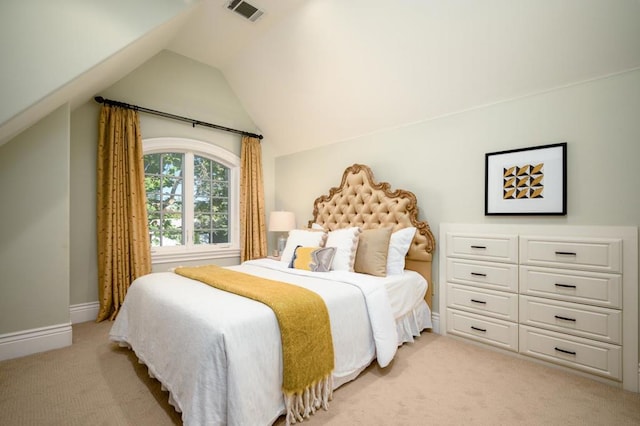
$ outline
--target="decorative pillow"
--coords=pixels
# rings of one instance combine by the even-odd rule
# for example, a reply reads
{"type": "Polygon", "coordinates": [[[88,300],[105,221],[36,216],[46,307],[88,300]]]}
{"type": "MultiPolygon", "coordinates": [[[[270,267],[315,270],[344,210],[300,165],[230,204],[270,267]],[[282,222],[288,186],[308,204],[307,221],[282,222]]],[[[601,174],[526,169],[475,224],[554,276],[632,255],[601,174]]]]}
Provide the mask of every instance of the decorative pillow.
{"type": "Polygon", "coordinates": [[[336,250],[334,247],[327,247],[323,248],[319,247],[306,247],[298,246],[295,250],[289,267],[291,268],[307,270],[317,272],[326,272],[330,271],[331,266],[336,250]]]}
{"type": "Polygon", "coordinates": [[[400,275],[403,273],[405,265],[405,257],[409,249],[415,235],[416,229],[415,227],[406,227],[395,232],[391,235],[387,260],[387,265],[386,269],[387,275],[400,275]]]}
{"type": "Polygon", "coordinates": [[[386,276],[387,262],[391,235],[393,231],[391,227],[363,230],[359,238],[354,267],[355,272],[363,273],[382,277],[386,276]]]}
{"type": "Polygon", "coordinates": [[[328,232],[325,247],[335,247],[336,251],[332,266],[332,270],[346,271],[353,272],[356,252],[358,244],[358,237],[362,230],[358,227],[349,227],[328,232]]]}
{"type": "Polygon", "coordinates": [[[297,246],[310,247],[324,247],[327,236],[328,235],[324,232],[309,230],[303,230],[295,229],[290,231],[289,230],[288,238],[284,249],[281,255],[281,261],[290,264],[292,257],[297,246]]]}

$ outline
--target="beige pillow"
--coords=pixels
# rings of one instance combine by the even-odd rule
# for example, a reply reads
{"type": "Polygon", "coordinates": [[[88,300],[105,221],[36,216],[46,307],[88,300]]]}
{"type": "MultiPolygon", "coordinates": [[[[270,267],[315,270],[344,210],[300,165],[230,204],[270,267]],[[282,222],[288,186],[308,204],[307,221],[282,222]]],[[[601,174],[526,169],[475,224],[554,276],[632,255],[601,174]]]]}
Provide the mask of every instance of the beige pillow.
{"type": "Polygon", "coordinates": [[[392,232],[392,227],[372,229],[362,231],[359,237],[359,241],[353,271],[378,276],[386,276],[387,262],[389,248],[389,244],[392,232]]]}

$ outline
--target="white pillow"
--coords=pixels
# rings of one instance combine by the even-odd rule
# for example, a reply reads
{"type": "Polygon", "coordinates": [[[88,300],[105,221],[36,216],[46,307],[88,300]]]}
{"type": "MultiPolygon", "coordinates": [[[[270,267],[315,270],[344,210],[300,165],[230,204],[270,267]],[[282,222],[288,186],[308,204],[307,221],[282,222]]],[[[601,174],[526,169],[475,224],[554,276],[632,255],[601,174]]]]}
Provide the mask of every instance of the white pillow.
{"type": "Polygon", "coordinates": [[[290,263],[297,246],[310,247],[323,247],[327,236],[326,232],[319,231],[315,231],[294,229],[294,230],[289,231],[288,238],[284,249],[281,255],[281,261],[285,262],[288,264],[290,263]]]}
{"type": "Polygon", "coordinates": [[[387,275],[400,275],[403,273],[405,265],[405,258],[416,232],[416,227],[407,227],[409,228],[404,228],[392,233],[390,240],[387,258],[387,270],[386,268],[387,275]]]}
{"type": "Polygon", "coordinates": [[[336,251],[331,268],[333,270],[353,272],[355,259],[359,237],[361,230],[359,227],[349,227],[328,232],[325,247],[335,247],[336,251]]]}

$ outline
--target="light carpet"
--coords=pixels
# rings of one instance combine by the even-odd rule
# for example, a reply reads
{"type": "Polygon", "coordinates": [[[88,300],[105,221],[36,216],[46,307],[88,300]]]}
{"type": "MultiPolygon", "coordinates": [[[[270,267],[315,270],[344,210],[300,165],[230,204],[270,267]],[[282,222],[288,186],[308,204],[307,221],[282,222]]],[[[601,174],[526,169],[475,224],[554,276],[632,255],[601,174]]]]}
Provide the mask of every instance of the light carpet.
{"type": "MultiPolygon", "coordinates": [[[[401,347],[391,365],[383,370],[373,364],[356,380],[338,389],[328,411],[319,411],[302,425],[624,425],[640,425],[640,395],[566,372],[455,339],[425,332],[415,342],[401,347]]],[[[66,348],[0,362],[0,425],[181,425],[180,416],[168,403],[168,394],[162,391],[159,382],[149,378],[146,369],[130,350],[118,347],[108,341],[109,322],[97,323],[88,322],[73,326],[73,345],[66,348]]],[[[275,425],[284,425],[281,417],[275,425]]]]}

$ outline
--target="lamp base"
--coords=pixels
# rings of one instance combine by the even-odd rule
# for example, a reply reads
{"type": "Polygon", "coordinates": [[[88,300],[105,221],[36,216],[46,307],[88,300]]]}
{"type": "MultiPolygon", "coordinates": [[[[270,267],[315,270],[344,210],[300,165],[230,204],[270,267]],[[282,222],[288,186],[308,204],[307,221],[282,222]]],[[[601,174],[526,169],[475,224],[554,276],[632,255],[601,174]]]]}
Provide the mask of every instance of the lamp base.
{"type": "Polygon", "coordinates": [[[277,244],[279,254],[282,255],[282,251],[283,252],[286,245],[287,238],[283,235],[285,234],[281,234],[278,239],[277,244]]]}

